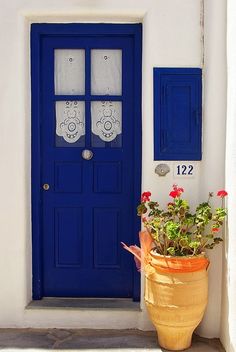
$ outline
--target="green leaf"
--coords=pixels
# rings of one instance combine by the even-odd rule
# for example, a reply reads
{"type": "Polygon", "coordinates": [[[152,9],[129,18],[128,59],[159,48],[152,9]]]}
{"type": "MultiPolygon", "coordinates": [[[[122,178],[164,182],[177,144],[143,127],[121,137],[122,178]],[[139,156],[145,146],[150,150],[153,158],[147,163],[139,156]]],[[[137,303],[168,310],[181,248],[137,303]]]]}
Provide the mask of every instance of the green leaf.
{"type": "Polygon", "coordinates": [[[175,248],[173,247],[169,247],[168,249],[167,247],[167,251],[170,255],[174,256],[175,254],[175,248]]]}
{"type": "Polygon", "coordinates": [[[215,237],[217,238],[213,238],[215,239],[213,240],[215,244],[218,244],[223,241],[223,239],[219,237],[215,237]]]}
{"type": "Polygon", "coordinates": [[[138,216],[142,216],[141,215],[146,213],[147,212],[147,208],[144,203],[141,203],[137,208],[137,212],[138,216]]]}
{"type": "Polygon", "coordinates": [[[148,204],[148,205],[150,209],[154,209],[159,206],[158,202],[150,201],[148,204]]]}
{"type": "Polygon", "coordinates": [[[189,247],[194,249],[198,249],[200,247],[201,243],[198,241],[192,241],[189,243],[189,247]]]}
{"type": "Polygon", "coordinates": [[[180,224],[176,223],[172,221],[168,221],[165,228],[167,236],[170,240],[174,240],[178,238],[179,236],[180,238],[180,224]]]}

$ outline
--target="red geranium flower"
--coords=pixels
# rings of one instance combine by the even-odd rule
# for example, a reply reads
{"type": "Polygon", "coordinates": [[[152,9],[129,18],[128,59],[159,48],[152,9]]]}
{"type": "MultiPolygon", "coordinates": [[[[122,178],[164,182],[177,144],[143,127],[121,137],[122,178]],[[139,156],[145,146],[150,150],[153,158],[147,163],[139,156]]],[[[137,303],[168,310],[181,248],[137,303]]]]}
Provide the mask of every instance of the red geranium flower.
{"type": "Polygon", "coordinates": [[[168,194],[173,198],[175,198],[179,196],[179,192],[177,191],[172,191],[168,194]]]}
{"type": "Polygon", "coordinates": [[[218,232],[219,230],[219,228],[212,228],[212,232],[218,232]]]}
{"type": "Polygon", "coordinates": [[[172,198],[176,198],[181,196],[181,195],[184,191],[184,189],[183,188],[179,188],[175,183],[173,186],[173,192],[172,190],[169,194],[172,198]]]}
{"type": "Polygon", "coordinates": [[[141,198],[141,202],[145,202],[150,201],[151,192],[147,191],[149,192],[143,192],[141,198]]]}
{"type": "Polygon", "coordinates": [[[223,198],[229,194],[224,190],[219,190],[217,194],[217,196],[221,197],[222,198],[223,198]]]}

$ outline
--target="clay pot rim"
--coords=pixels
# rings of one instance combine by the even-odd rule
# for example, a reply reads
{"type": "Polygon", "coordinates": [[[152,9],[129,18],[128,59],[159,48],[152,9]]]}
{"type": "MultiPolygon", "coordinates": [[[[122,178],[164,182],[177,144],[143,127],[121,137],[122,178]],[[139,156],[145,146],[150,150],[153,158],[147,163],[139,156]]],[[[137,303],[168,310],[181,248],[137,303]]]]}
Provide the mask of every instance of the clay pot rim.
{"type": "Polygon", "coordinates": [[[204,258],[208,259],[206,255],[206,252],[203,252],[200,254],[192,256],[191,255],[185,256],[176,256],[166,255],[160,254],[154,251],[154,249],[153,249],[149,252],[152,257],[157,258],[155,257],[162,259],[166,258],[172,260],[188,260],[192,259],[193,260],[197,259],[204,258]]]}

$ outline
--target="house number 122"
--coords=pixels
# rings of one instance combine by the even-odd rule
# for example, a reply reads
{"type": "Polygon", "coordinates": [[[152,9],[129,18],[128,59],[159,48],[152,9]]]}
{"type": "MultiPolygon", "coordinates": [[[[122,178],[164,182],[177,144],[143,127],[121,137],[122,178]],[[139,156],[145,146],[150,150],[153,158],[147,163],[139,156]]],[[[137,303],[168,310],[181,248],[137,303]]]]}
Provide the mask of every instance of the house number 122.
{"type": "Polygon", "coordinates": [[[174,173],[174,177],[177,178],[194,178],[196,175],[196,163],[192,162],[177,162],[173,164],[174,168],[173,169],[174,173]]]}
{"type": "Polygon", "coordinates": [[[181,165],[177,165],[177,175],[179,176],[183,175],[184,176],[186,175],[193,176],[193,165],[189,164],[191,165],[187,165],[183,164],[181,165]]]}

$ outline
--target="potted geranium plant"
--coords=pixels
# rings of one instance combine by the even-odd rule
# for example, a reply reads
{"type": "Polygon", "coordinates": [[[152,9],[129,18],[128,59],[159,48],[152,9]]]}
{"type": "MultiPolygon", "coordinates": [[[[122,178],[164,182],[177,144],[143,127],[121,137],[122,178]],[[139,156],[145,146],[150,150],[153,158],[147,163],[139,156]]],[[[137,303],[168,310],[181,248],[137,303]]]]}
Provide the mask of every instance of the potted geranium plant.
{"type": "Polygon", "coordinates": [[[171,350],[182,350],[187,348],[191,345],[192,333],[202,319],[207,304],[208,286],[207,270],[209,263],[206,254],[206,249],[212,249],[223,240],[217,235],[221,228],[227,214],[224,204],[224,199],[227,194],[225,190],[218,191],[217,196],[221,198],[221,206],[213,210],[210,203],[213,193],[209,193],[208,200],[198,205],[194,213],[191,213],[187,200],[181,198],[184,189],[173,184],[173,188],[169,194],[172,199],[167,205],[165,209],[161,209],[157,201],[151,200],[151,192],[143,193],[137,209],[139,217],[141,216],[145,231],[140,232],[140,237],[141,248],[134,246],[128,246],[122,242],[124,248],[134,254],[138,269],[142,266],[145,273],[145,301],[149,315],[157,331],[159,343],[162,347],[171,350]]]}

